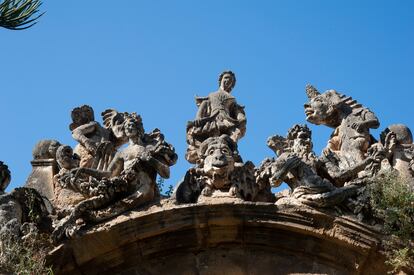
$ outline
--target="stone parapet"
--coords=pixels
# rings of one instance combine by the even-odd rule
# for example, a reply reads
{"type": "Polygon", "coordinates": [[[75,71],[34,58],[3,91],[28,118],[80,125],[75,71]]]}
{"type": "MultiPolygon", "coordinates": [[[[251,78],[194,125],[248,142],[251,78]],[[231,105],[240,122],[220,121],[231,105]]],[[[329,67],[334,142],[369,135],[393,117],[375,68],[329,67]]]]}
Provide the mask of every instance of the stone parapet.
{"type": "Polygon", "coordinates": [[[166,200],[141,211],[134,211],[126,213],[108,222],[81,232],[79,237],[69,240],[50,253],[49,261],[56,267],[55,274],[246,274],[385,274],[384,256],[378,252],[381,236],[376,230],[353,219],[345,217],[337,217],[302,206],[279,206],[269,203],[252,203],[239,201],[222,203],[175,205],[166,200]]]}

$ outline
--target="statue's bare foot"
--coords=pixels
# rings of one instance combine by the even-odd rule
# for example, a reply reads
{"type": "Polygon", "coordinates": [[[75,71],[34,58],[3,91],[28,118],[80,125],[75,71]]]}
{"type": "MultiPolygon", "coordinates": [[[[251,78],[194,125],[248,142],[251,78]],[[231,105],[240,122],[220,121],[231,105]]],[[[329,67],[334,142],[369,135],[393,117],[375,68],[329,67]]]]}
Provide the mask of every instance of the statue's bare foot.
{"type": "Polygon", "coordinates": [[[71,217],[67,217],[63,219],[62,219],[56,227],[54,231],[52,233],[52,239],[54,243],[58,243],[59,242],[65,238],[71,236],[68,234],[68,230],[73,227],[76,226],[74,222],[69,218],[71,217]]]}
{"type": "Polygon", "coordinates": [[[201,193],[203,196],[207,196],[208,197],[212,195],[212,188],[210,186],[206,186],[206,188],[205,186],[201,193]]]}
{"type": "Polygon", "coordinates": [[[230,196],[235,197],[241,197],[237,194],[239,194],[239,190],[237,186],[236,185],[232,185],[228,192],[230,196]]]}

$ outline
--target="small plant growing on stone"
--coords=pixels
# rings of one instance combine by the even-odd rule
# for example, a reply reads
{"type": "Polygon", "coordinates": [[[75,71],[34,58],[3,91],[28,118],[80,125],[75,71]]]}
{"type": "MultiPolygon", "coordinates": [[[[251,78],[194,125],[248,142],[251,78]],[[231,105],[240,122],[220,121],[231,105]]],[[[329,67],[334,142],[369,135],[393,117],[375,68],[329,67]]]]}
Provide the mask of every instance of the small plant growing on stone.
{"type": "Polygon", "coordinates": [[[166,192],[164,189],[164,179],[160,177],[158,177],[157,182],[156,181],[160,193],[168,198],[172,195],[173,189],[173,185],[169,185],[168,184],[166,192]]]}
{"type": "Polygon", "coordinates": [[[52,269],[46,266],[46,257],[49,250],[51,249],[52,245],[50,238],[45,234],[41,234],[34,232],[35,233],[30,233],[21,239],[15,237],[11,234],[5,233],[1,235],[0,270],[1,274],[53,274],[52,269]]]}
{"type": "Polygon", "coordinates": [[[384,246],[386,250],[387,262],[393,268],[392,273],[405,268],[413,268],[414,262],[414,190],[408,181],[394,173],[388,173],[376,177],[370,186],[370,203],[376,217],[384,221],[383,227],[386,234],[389,235],[389,239],[384,241],[384,246]]]}

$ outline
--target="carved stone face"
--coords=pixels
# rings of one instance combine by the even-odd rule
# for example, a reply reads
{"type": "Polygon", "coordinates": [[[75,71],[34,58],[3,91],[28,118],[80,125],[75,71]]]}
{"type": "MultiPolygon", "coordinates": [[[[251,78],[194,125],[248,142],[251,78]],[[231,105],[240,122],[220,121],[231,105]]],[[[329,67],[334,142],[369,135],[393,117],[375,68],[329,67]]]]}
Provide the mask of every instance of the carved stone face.
{"type": "Polygon", "coordinates": [[[307,154],[311,152],[312,150],[312,143],[310,138],[303,137],[297,136],[299,137],[295,139],[293,145],[293,150],[294,152],[299,154],[299,155],[303,154],[307,154]]]}
{"type": "Polygon", "coordinates": [[[55,156],[57,151],[57,150],[61,144],[58,141],[52,140],[50,143],[48,150],[48,152],[51,156],[55,156]]]}
{"type": "Polygon", "coordinates": [[[226,177],[232,173],[234,169],[234,163],[235,163],[233,151],[230,148],[225,142],[214,142],[209,145],[205,153],[204,164],[203,169],[205,173],[210,176],[218,177],[226,177]]]}
{"type": "Polygon", "coordinates": [[[229,92],[232,90],[234,82],[234,79],[232,75],[228,73],[227,73],[225,74],[224,74],[221,80],[220,86],[222,90],[229,92]]]}
{"type": "Polygon", "coordinates": [[[58,149],[56,153],[56,159],[60,167],[69,170],[75,168],[79,166],[79,157],[75,154],[73,154],[73,151],[71,147],[66,145],[61,145],[58,149]]]}
{"type": "Polygon", "coordinates": [[[124,129],[125,133],[128,138],[133,137],[140,137],[142,136],[144,131],[143,130],[142,128],[136,120],[132,118],[128,118],[125,120],[124,127],[125,127],[124,129]]]}
{"type": "Polygon", "coordinates": [[[331,90],[325,93],[312,97],[308,103],[304,104],[305,112],[306,116],[306,120],[314,124],[319,125],[321,124],[333,127],[337,127],[337,106],[340,101],[340,97],[335,91],[331,90]]]}
{"type": "Polygon", "coordinates": [[[72,116],[73,123],[77,125],[82,125],[90,122],[94,120],[94,114],[93,110],[90,106],[86,105],[83,105],[83,106],[73,109],[71,116],[72,116]]]}
{"type": "Polygon", "coordinates": [[[287,139],[291,140],[290,145],[292,148],[293,152],[298,153],[299,155],[303,154],[307,154],[311,152],[313,148],[313,145],[311,139],[312,132],[311,131],[307,126],[308,125],[298,125],[298,124],[293,126],[293,127],[289,129],[287,139]]]}

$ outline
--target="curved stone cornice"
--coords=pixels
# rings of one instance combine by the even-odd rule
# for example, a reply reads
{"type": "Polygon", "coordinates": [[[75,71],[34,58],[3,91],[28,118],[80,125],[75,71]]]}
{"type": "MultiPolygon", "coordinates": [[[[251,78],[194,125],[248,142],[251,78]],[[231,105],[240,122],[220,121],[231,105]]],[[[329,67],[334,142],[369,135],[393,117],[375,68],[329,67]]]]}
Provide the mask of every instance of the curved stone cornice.
{"type": "Polygon", "coordinates": [[[52,251],[49,260],[56,267],[55,274],[112,274],[116,273],[133,274],[318,274],[381,274],[385,273],[384,258],[378,251],[380,236],[373,228],[346,217],[337,217],[303,206],[278,206],[269,203],[229,202],[222,203],[175,205],[165,200],[158,204],[150,206],[140,211],[133,211],[120,216],[104,224],[97,225],[52,251]]]}

